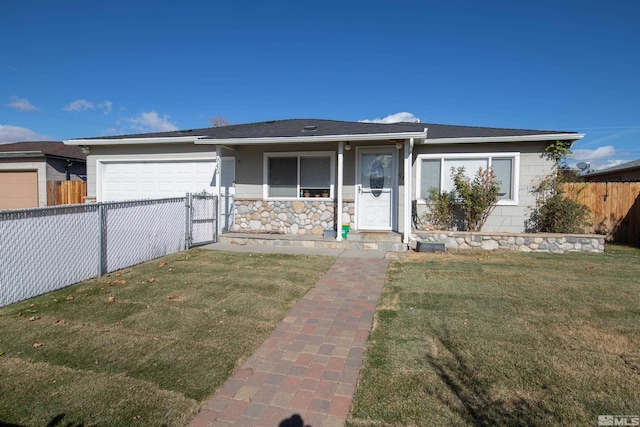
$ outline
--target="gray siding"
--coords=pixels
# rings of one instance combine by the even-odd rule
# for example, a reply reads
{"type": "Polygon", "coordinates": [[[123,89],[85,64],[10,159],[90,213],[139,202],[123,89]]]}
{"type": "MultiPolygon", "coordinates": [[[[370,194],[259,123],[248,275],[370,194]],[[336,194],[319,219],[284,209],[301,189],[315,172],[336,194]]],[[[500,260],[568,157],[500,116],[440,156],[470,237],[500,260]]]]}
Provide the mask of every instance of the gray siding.
{"type": "MultiPolygon", "coordinates": [[[[518,206],[497,206],[485,225],[482,231],[493,232],[502,232],[523,233],[525,228],[525,222],[529,217],[532,208],[535,204],[535,199],[531,192],[532,188],[539,179],[551,173],[553,164],[540,155],[547,143],[534,142],[526,143],[502,143],[468,144],[416,146],[414,150],[414,159],[413,176],[414,190],[413,199],[416,200],[415,185],[417,179],[416,172],[417,156],[421,154],[488,153],[507,152],[520,153],[520,161],[518,195],[518,206]]],[[[418,215],[424,214],[425,209],[424,204],[418,204],[418,215]]]]}
{"type": "Polygon", "coordinates": [[[74,181],[79,180],[86,180],[86,166],[85,162],[74,161],[68,166],[67,160],[61,159],[57,159],[47,158],[47,181],[62,181],[66,180],[67,166],[69,170],[70,180],[74,181]]]}

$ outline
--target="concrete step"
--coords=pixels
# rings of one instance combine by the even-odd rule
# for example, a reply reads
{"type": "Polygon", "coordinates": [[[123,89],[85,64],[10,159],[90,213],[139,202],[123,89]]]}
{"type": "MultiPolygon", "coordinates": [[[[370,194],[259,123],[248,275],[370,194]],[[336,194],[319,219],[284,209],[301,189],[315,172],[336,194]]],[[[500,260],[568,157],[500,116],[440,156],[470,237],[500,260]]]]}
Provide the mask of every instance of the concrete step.
{"type": "Polygon", "coordinates": [[[402,235],[398,233],[392,232],[366,232],[350,231],[347,236],[347,241],[352,242],[394,242],[398,243],[402,242],[402,235]]]}
{"type": "Polygon", "coordinates": [[[349,249],[369,251],[406,252],[408,248],[406,244],[402,243],[396,236],[389,240],[377,239],[373,240],[361,239],[349,239],[338,242],[334,239],[320,236],[308,236],[276,234],[238,233],[227,233],[219,235],[219,241],[223,243],[250,245],[258,245],[292,247],[319,248],[336,249],[349,249]]]}

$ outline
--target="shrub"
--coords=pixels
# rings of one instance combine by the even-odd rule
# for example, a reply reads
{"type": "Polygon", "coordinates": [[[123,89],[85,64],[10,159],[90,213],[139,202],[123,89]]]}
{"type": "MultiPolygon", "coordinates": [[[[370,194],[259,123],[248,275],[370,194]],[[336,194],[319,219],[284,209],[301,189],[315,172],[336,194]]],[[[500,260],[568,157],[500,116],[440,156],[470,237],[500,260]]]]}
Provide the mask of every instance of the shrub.
{"type": "Polygon", "coordinates": [[[455,192],[440,192],[437,188],[431,187],[429,190],[429,197],[426,201],[426,203],[428,210],[424,215],[425,220],[429,222],[435,229],[444,230],[452,228],[454,223],[455,203],[455,192]]]}
{"type": "Polygon", "coordinates": [[[464,167],[452,168],[452,176],[455,186],[467,223],[467,229],[470,231],[480,231],[494,208],[499,198],[499,183],[496,179],[495,174],[491,168],[486,169],[480,168],[472,181],[466,176],[464,167]]]}
{"type": "Polygon", "coordinates": [[[537,185],[533,188],[532,192],[536,197],[536,206],[532,211],[530,217],[526,222],[526,231],[531,232],[565,233],[574,234],[584,232],[584,228],[591,225],[591,212],[588,207],[572,199],[565,197],[562,191],[562,186],[563,180],[562,176],[552,175],[545,178],[537,185]]]}

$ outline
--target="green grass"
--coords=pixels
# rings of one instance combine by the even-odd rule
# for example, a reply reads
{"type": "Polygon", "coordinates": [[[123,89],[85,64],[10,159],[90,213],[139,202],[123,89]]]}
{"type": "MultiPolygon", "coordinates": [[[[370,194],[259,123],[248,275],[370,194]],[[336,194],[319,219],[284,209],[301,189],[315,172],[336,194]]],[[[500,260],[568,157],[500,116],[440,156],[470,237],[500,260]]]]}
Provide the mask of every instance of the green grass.
{"type": "Polygon", "coordinates": [[[376,315],[348,424],[354,426],[560,426],[597,425],[598,415],[640,415],[640,249],[608,245],[606,254],[529,254],[475,251],[446,254],[416,254],[392,264],[376,315]]]}
{"type": "Polygon", "coordinates": [[[317,281],[333,262],[333,258],[231,253],[201,250],[193,250],[169,256],[0,309],[0,422],[28,426],[61,425],[140,426],[185,425],[198,411],[202,401],[214,393],[237,367],[264,341],[289,310],[317,281]]]}

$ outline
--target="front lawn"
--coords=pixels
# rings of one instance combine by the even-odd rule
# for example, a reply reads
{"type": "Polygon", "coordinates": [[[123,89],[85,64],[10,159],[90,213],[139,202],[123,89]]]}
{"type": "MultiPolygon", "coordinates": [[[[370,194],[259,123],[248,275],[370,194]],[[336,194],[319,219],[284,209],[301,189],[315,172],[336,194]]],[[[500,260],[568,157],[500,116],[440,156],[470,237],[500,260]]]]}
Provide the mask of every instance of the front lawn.
{"type": "Polygon", "coordinates": [[[353,427],[372,426],[559,426],[598,425],[598,415],[640,415],[640,249],[608,245],[606,254],[531,254],[475,251],[443,254],[413,254],[406,260],[393,263],[380,301],[348,424],[353,427]]]}
{"type": "Polygon", "coordinates": [[[234,253],[200,250],[191,250],[172,255],[49,294],[0,309],[0,425],[44,426],[49,425],[176,426],[185,425],[197,412],[201,403],[221,386],[235,368],[261,344],[294,304],[309,290],[334,262],[334,258],[234,253]]]}

